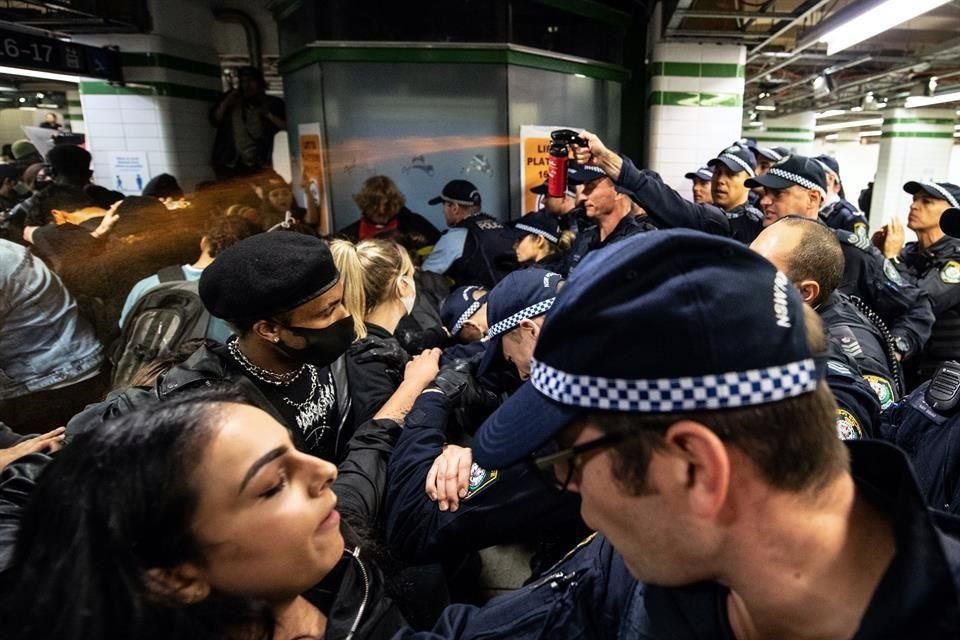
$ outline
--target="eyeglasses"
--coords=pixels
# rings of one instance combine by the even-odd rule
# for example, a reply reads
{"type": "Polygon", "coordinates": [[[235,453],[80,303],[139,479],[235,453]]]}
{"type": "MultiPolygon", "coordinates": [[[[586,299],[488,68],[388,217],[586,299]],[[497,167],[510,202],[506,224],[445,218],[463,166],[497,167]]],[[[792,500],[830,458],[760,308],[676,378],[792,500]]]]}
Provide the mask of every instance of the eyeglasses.
{"type": "Polygon", "coordinates": [[[565,491],[572,480],[577,469],[576,460],[585,454],[615,445],[626,439],[625,434],[617,434],[609,433],[591,441],[552,452],[533,459],[533,464],[549,483],[559,491],[565,491]],[[566,464],[567,468],[562,483],[555,471],[556,465],[566,464]]]}

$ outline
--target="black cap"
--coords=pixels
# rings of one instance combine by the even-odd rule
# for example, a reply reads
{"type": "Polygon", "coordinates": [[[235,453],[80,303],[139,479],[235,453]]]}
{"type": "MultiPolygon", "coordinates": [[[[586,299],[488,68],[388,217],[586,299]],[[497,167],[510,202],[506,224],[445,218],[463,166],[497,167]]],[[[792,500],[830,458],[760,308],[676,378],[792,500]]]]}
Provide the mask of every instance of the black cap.
{"type": "Polygon", "coordinates": [[[525,235],[530,234],[539,235],[554,244],[558,244],[561,232],[559,223],[557,217],[546,211],[540,211],[523,216],[513,227],[525,235]]]}
{"type": "Polygon", "coordinates": [[[179,199],[184,197],[184,193],[177,181],[175,177],[167,173],[163,173],[156,176],[149,181],[142,191],[142,195],[159,199],[166,198],[170,198],[179,199]]]}
{"type": "MultiPolygon", "coordinates": [[[[547,181],[528,190],[531,192],[538,195],[546,196],[548,193],[548,186],[547,181]]],[[[576,197],[575,184],[568,179],[567,188],[565,194],[570,197],[576,197]]]]}
{"type": "Polygon", "coordinates": [[[705,181],[712,181],[713,172],[711,168],[707,166],[703,166],[692,172],[685,173],[685,178],[691,180],[697,179],[705,181]]]}
{"type": "Polygon", "coordinates": [[[486,469],[503,468],[534,452],[585,410],[633,413],[675,413],[748,407],[814,392],[822,374],[807,344],[803,300],[788,278],[758,254],[739,242],[690,230],[666,230],[655,233],[638,234],[587,255],[557,296],[544,322],[534,353],[530,379],[481,425],[472,442],[475,462],[486,469]],[[645,327],[628,341],[620,330],[601,330],[597,327],[645,327]],[[571,336],[576,336],[577,348],[571,348],[571,336]]]}
{"type": "Polygon", "coordinates": [[[467,206],[481,206],[481,196],[476,186],[467,180],[457,179],[449,182],[444,186],[440,195],[427,201],[431,206],[446,201],[467,206]]]}
{"type": "Polygon", "coordinates": [[[246,238],[222,251],[211,265],[204,269],[199,284],[199,294],[208,311],[216,317],[230,321],[238,321],[272,317],[291,310],[321,295],[338,282],[339,275],[328,246],[318,238],[300,233],[274,232],[259,234],[246,238]]]}
{"type": "Polygon", "coordinates": [[[440,310],[441,323],[450,331],[451,336],[456,336],[462,328],[464,323],[472,317],[486,301],[486,291],[481,287],[472,285],[457,288],[450,292],[442,304],[440,310]],[[475,299],[474,294],[478,292],[483,293],[475,299]]]}
{"type": "Polygon", "coordinates": [[[839,168],[839,164],[836,158],[825,153],[814,158],[814,160],[821,164],[825,172],[834,174],[839,182],[840,179],[839,168]]]}
{"type": "Polygon", "coordinates": [[[790,150],[783,146],[767,147],[756,146],[754,149],[755,153],[769,160],[776,162],[791,154],[790,150]]]}
{"type": "Polygon", "coordinates": [[[904,191],[912,195],[922,191],[934,198],[944,200],[952,207],[956,208],[960,207],[960,187],[955,184],[947,182],[917,181],[909,181],[903,185],[904,191]]]}
{"type": "Polygon", "coordinates": [[[597,166],[593,165],[580,165],[576,163],[570,163],[567,170],[568,178],[568,183],[574,185],[587,184],[599,179],[608,177],[604,170],[597,166]]]}
{"type": "Polygon", "coordinates": [[[47,161],[51,166],[55,175],[71,177],[88,177],[90,173],[91,155],[87,150],[75,145],[56,145],[47,153],[47,161]]]}
{"type": "Polygon", "coordinates": [[[811,158],[795,154],[786,157],[775,163],[764,175],[750,178],[745,181],[745,186],[752,188],[759,186],[772,189],[785,189],[797,185],[809,189],[814,189],[820,192],[822,197],[826,198],[827,183],[824,170],[820,163],[811,158]]]}
{"type": "Polygon", "coordinates": [[[722,151],[717,157],[712,159],[707,163],[708,167],[713,167],[719,164],[722,164],[734,173],[747,172],[750,177],[755,176],[756,163],[756,159],[753,153],[749,148],[739,145],[734,145],[722,151]]]}

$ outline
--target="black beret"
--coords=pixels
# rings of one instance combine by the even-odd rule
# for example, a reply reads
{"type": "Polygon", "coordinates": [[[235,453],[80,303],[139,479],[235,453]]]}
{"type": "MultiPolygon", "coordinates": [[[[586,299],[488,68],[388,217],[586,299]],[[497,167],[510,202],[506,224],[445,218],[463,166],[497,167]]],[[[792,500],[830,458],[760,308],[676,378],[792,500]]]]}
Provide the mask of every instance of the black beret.
{"type": "Polygon", "coordinates": [[[230,321],[236,321],[266,318],[291,310],[319,296],[338,282],[339,275],[328,246],[320,238],[286,231],[277,231],[248,237],[222,251],[211,264],[203,270],[199,285],[199,294],[205,306],[213,316],[230,321]]]}

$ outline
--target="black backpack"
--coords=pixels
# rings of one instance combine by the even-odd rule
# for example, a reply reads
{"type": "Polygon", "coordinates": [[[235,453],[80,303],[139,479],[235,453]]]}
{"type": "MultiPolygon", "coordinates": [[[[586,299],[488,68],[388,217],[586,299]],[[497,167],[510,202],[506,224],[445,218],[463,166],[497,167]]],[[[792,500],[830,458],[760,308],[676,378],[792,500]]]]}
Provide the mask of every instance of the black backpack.
{"type": "Polygon", "coordinates": [[[212,318],[201,301],[198,291],[199,281],[186,281],[180,266],[162,268],[158,273],[160,283],[146,292],[137,302],[128,315],[112,357],[113,368],[112,383],[113,388],[128,386],[130,380],[142,367],[158,358],[177,351],[185,342],[206,337],[212,318]]]}

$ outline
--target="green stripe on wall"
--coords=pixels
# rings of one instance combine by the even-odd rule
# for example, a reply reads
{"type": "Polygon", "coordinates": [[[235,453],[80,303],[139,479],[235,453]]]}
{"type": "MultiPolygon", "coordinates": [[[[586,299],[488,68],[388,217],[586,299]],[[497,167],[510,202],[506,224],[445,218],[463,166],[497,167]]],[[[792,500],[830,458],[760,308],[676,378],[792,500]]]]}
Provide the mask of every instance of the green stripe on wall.
{"type": "Polygon", "coordinates": [[[950,125],[954,124],[955,119],[949,118],[892,118],[888,119],[883,119],[883,125],[885,126],[889,124],[919,124],[950,125]]]}
{"type": "Polygon", "coordinates": [[[217,65],[192,60],[167,54],[153,53],[121,52],[121,62],[124,67],[158,67],[212,77],[221,78],[222,69],[217,65]]]}
{"type": "Polygon", "coordinates": [[[84,120],[83,115],[79,114],[68,113],[66,117],[66,119],[73,121],[82,120],[84,120]]]}
{"type": "Polygon", "coordinates": [[[742,107],[742,96],[737,94],[721,94],[705,92],[668,92],[654,92],[650,94],[649,105],[654,106],[682,106],[705,107],[742,107]]]}
{"type": "Polygon", "coordinates": [[[80,100],[68,100],[67,102],[67,106],[70,107],[81,107],[82,105],[80,100]]]}
{"type": "Polygon", "coordinates": [[[629,70],[621,66],[577,62],[528,52],[503,49],[458,48],[408,47],[371,47],[353,46],[347,47],[321,46],[306,48],[281,60],[279,66],[280,72],[285,75],[312,64],[324,62],[420,63],[493,64],[510,64],[569,74],[579,74],[598,79],[622,82],[630,77],[629,70]]]}
{"type": "Polygon", "coordinates": [[[142,83],[150,86],[122,86],[99,82],[81,82],[79,85],[81,94],[92,95],[128,95],[159,96],[192,99],[212,102],[218,100],[221,96],[220,92],[180,84],[158,82],[142,83]]]}
{"type": "Polygon", "coordinates": [[[655,62],[652,66],[652,76],[694,77],[729,78],[742,78],[746,74],[744,65],[735,64],[713,63],[662,62],[655,62]]]}
{"type": "Polygon", "coordinates": [[[954,138],[953,132],[916,132],[894,131],[886,131],[881,134],[881,138],[954,138]]]}

